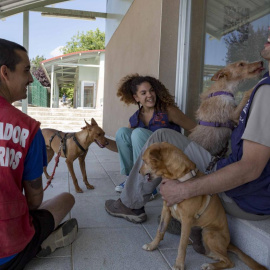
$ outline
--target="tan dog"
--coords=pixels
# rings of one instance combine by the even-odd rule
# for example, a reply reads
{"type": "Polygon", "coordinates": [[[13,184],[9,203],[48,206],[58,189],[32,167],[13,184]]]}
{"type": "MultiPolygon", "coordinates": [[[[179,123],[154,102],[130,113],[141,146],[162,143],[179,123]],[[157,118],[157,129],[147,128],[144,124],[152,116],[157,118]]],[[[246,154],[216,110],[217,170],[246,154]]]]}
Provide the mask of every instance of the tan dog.
{"type": "MultiPolygon", "coordinates": [[[[171,217],[172,216],[181,222],[181,235],[176,262],[173,269],[178,270],[184,270],[184,265],[186,253],[186,249],[189,241],[189,235],[193,226],[197,226],[202,228],[202,237],[207,256],[219,262],[209,264],[207,263],[202,265],[202,269],[206,270],[232,268],[234,264],[229,258],[226,251],[228,250],[234,253],[246,264],[252,269],[261,270],[267,270],[264,266],[260,265],[236,247],[230,244],[230,236],[225,212],[217,194],[211,196],[209,195],[197,196],[183,201],[169,208],[164,200],[160,222],[156,236],[152,242],[143,246],[143,249],[150,251],[156,249],[159,243],[163,238],[171,217]]],[[[201,172],[197,171],[196,166],[182,151],[169,143],[164,142],[152,144],[144,153],[142,158],[144,162],[140,170],[141,175],[148,175],[149,179],[160,176],[171,179],[179,179],[177,181],[192,181],[192,178],[203,175],[201,172]]]]}
{"type": "MultiPolygon", "coordinates": [[[[47,150],[47,160],[48,165],[54,155],[54,153],[58,153],[61,145],[61,157],[65,157],[67,166],[72,177],[76,192],[81,193],[84,191],[79,187],[77,179],[74,172],[73,165],[74,160],[78,158],[80,167],[85,185],[86,185],[87,189],[94,189],[94,186],[90,185],[87,178],[85,167],[85,158],[87,154],[89,145],[95,141],[101,148],[105,147],[108,143],[104,132],[98,125],[92,117],[91,121],[91,125],[85,121],[86,125],[81,131],[74,133],[64,133],[60,131],[53,129],[42,129],[42,133],[44,137],[47,150]]],[[[50,176],[47,172],[47,167],[42,168],[48,180],[50,176]]]]}
{"type": "Polygon", "coordinates": [[[241,101],[237,107],[233,95],[236,91],[239,83],[247,79],[258,77],[263,69],[263,62],[260,61],[251,63],[241,61],[230,64],[216,73],[211,80],[216,82],[206,91],[202,93],[200,97],[201,103],[196,113],[196,118],[200,123],[194,128],[189,136],[189,138],[205,148],[207,150],[214,156],[219,155],[226,147],[234,125],[238,123],[241,112],[248,100],[253,89],[251,89],[245,93],[241,101]]]}

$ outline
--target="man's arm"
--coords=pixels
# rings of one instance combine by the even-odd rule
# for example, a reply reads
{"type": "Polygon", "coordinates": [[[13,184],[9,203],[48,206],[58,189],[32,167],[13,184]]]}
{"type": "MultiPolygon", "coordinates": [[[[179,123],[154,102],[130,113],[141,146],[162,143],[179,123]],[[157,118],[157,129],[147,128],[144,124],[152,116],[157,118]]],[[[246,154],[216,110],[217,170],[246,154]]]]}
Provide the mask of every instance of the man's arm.
{"type": "Polygon", "coordinates": [[[25,192],[25,196],[27,200],[27,205],[28,203],[29,210],[33,210],[38,209],[42,202],[43,198],[43,191],[42,180],[42,176],[30,181],[23,181],[24,190],[25,192]]]}
{"type": "Polygon", "coordinates": [[[177,181],[166,179],[162,180],[160,192],[169,205],[181,202],[182,200],[199,195],[209,194],[213,194],[229,190],[254,180],[259,177],[270,158],[270,147],[261,144],[246,140],[243,141],[243,155],[241,160],[231,164],[211,174],[200,177],[196,179],[181,183],[177,181]]]}

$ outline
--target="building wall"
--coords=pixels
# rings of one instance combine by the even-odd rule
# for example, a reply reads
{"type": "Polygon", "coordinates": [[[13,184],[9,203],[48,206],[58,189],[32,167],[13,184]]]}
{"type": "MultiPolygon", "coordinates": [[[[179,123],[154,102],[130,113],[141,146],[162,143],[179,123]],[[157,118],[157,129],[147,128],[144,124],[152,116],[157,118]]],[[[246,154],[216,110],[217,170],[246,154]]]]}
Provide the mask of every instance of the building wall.
{"type": "Polygon", "coordinates": [[[174,95],[176,64],[177,35],[179,12],[179,0],[134,0],[128,11],[110,40],[106,47],[104,94],[103,123],[103,127],[107,135],[115,137],[115,133],[120,127],[128,125],[129,118],[137,109],[136,105],[126,106],[116,95],[118,84],[121,78],[129,74],[138,73],[142,75],[149,75],[159,78],[174,95]]]}
{"type": "Polygon", "coordinates": [[[107,0],[106,10],[107,16],[106,22],[105,41],[105,46],[107,46],[107,45],[115,31],[121,22],[127,11],[131,5],[134,0],[124,0],[126,1],[120,0],[107,0]]]}
{"type": "Polygon", "coordinates": [[[169,90],[172,95],[175,95],[176,72],[177,56],[178,27],[179,23],[179,16],[180,0],[163,0],[162,7],[162,20],[161,29],[160,60],[159,67],[160,65],[159,72],[159,78],[169,90]]]}

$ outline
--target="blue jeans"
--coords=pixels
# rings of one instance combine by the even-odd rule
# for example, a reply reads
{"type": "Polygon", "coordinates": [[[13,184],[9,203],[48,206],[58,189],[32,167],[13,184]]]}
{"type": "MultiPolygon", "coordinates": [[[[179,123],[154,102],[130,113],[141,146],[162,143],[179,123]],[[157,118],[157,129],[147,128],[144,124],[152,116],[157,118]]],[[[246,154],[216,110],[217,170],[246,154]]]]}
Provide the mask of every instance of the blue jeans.
{"type": "Polygon", "coordinates": [[[129,175],[129,174],[143,147],[147,140],[151,135],[152,133],[153,132],[144,128],[139,128],[131,129],[133,128],[121,127],[116,133],[116,142],[118,150],[120,162],[120,173],[123,175],[129,175]]]}

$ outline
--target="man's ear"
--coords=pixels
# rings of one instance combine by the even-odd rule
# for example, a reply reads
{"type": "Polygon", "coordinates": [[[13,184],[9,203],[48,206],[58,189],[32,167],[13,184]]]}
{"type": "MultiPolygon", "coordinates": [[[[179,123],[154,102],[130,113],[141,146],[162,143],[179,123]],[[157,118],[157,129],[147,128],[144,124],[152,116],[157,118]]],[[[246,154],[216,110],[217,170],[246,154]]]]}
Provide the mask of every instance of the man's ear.
{"type": "Polygon", "coordinates": [[[9,70],[7,66],[6,65],[2,65],[0,68],[0,81],[7,80],[8,78],[9,70]]]}

